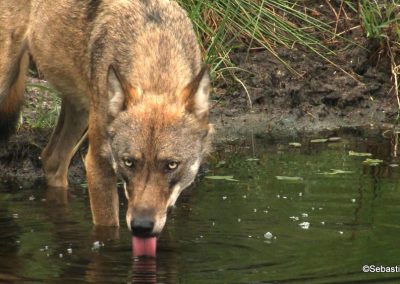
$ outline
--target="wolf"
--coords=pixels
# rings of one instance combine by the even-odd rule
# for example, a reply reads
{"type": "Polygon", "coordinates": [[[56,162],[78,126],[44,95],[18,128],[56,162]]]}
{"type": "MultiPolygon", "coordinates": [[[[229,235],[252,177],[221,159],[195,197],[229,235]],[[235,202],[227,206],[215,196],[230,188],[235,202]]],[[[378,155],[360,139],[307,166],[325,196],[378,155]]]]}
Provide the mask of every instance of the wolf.
{"type": "Polygon", "coordinates": [[[85,164],[93,223],[97,226],[119,226],[119,203],[117,191],[117,180],[122,181],[128,204],[126,222],[133,235],[132,241],[135,255],[155,255],[156,242],[166,222],[168,209],[173,207],[180,193],[192,183],[204,158],[210,151],[212,127],[209,121],[209,104],[210,82],[208,71],[202,61],[200,49],[192,24],[184,10],[175,1],[163,0],[16,0],[0,2],[0,137],[4,141],[14,130],[22,103],[29,55],[33,58],[41,73],[62,95],[62,104],[57,124],[48,143],[41,154],[42,163],[48,186],[68,188],[67,176],[69,164],[84,134],[88,133],[89,146],[85,164]]]}

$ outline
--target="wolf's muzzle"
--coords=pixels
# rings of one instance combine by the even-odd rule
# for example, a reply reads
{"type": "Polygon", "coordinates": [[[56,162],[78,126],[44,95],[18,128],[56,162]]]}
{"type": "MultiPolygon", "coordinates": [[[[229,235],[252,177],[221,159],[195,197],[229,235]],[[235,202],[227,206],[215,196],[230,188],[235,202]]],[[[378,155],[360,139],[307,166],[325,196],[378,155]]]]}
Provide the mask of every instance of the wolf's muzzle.
{"type": "Polygon", "coordinates": [[[136,218],[131,221],[131,225],[132,235],[138,237],[145,238],[154,236],[153,231],[154,226],[154,222],[152,220],[145,218],[136,218]]]}

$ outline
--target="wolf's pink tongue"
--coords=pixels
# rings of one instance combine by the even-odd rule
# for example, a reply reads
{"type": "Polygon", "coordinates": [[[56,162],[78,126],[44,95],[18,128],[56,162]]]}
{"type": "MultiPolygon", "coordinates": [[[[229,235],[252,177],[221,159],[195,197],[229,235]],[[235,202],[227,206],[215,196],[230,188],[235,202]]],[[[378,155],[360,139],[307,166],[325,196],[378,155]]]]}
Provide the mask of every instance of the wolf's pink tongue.
{"type": "Polygon", "coordinates": [[[132,248],[134,257],[144,256],[155,257],[156,255],[157,238],[155,237],[145,238],[141,238],[133,236],[132,239],[132,248]]]}

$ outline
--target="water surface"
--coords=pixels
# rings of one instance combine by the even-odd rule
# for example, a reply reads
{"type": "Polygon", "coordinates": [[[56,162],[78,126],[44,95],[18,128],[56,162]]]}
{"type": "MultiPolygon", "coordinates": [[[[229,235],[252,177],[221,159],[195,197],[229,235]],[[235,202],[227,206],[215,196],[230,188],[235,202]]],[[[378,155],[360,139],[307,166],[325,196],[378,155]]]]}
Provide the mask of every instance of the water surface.
{"type": "MultiPolygon", "coordinates": [[[[338,133],[342,138],[339,142],[321,143],[310,143],[311,138],[326,138],[321,136],[284,139],[273,139],[269,137],[249,137],[217,146],[205,176],[233,176],[233,180],[203,179],[198,186],[186,193],[170,216],[160,241],[157,260],[132,259],[129,233],[124,225],[120,230],[106,229],[93,229],[87,191],[84,187],[74,186],[67,195],[62,192],[48,192],[42,184],[27,189],[5,184],[0,186],[0,282],[57,283],[88,282],[101,283],[311,283],[400,282],[400,273],[362,273],[363,265],[399,266],[400,206],[400,170],[398,166],[396,139],[392,133],[362,132],[338,133]],[[372,158],[384,160],[381,165],[371,167],[362,163],[367,157],[350,156],[349,151],[372,153],[372,158]],[[300,148],[289,147],[288,142],[302,143],[300,148]]],[[[121,207],[125,208],[125,201],[121,195],[121,207]]]]}

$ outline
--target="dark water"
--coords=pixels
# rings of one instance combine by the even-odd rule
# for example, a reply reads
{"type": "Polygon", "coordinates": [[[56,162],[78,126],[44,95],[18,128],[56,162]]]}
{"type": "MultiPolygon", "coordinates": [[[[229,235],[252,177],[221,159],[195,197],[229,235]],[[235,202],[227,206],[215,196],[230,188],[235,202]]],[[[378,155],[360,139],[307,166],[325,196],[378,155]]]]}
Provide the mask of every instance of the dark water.
{"type": "Polygon", "coordinates": [[[130,236],[125,226],[118,230],[94,230],[91,224],[91,217],[86,189],[78,187],[71,189],[67,196],[60,192],[48,192],[42,187],[28,188],[0,187],[0,282],[55,283],[76,283],[83,282],[106,283],[324,283],[384,282],[400,283],[400,273],[362,273],[362,265],[391,266],[400,265],[400,169],[397,165],[396,140],[393,134],[387,133],[383,136],[378,132],[371,135],[361,131],[361,137],[342,133],[342,141],[334,143],[310,144],[310,138],[295,139],[304,145],[300,148],[288,147],[290,140],[276,140],[269,138],[249,138],[218,146],[210,161],[208,176],[233,176],[236,181],[204,179],[197,187],[182,198],[170,218],[160,241],[157,260],[138,260],[131,257],[130,236]],[[349,150],[372,153],[374,157],[385,161],[379,166],[362,165],[365,157],[349,156],[349,150]],[[278,180],[276,176],[299,177],[294,180],[278,180]],[[334,169],[347,172],[335,174],[334,169]]]}

